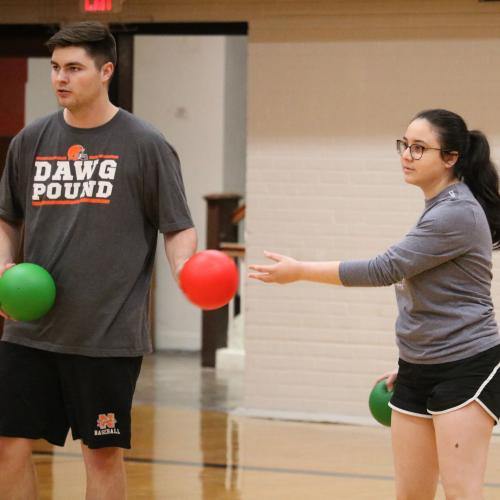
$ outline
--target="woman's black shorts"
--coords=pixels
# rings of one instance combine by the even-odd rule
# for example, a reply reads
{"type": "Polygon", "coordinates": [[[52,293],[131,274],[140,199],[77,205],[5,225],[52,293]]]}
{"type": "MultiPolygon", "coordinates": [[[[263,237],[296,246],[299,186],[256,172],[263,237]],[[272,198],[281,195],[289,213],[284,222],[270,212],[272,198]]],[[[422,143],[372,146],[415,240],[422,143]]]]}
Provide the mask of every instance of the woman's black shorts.
{"type": "Polygon", "coordinates": [[[420,417],[429,418],[435,415],[453,411],[475,401],[498,423],[500,415],[500,344],[471,357],[456,361],[438,364],[412,364],[400,359],[398,373],[393,394],[390,403],[392,409],[403,413],[420,417]]]}

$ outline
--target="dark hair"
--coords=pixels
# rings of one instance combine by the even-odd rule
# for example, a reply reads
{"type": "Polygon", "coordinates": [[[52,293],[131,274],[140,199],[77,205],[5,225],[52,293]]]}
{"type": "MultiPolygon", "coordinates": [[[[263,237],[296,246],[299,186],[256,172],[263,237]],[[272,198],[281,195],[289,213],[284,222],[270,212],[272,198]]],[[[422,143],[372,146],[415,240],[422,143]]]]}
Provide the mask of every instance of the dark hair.
{"type": "Polygon", "coordinates": [[[84,48],[90,57],[94,59],[96,66],[100,69],[106,62],[111,62],[116,66],[117,57],[116,42],[108,27],[99,22],[86,21],[67,25],[50,38],[45,44],[48,48],[51,54],[55,48],[61,47],[76,46],[84,48]]]}
{"type": "Polygon", "coordinates": [[[469,131],[463,119],[455,113],[441,109],[433,109],[419,112],[414,119],[426,119],[436,130],[439,136],[442,150],[441,154],[444,159],[448,152],[458,152],[458,159],[454,166],[454,175],[467,185],[484,210],[488,221],[492,236],[494,249],[500,249],[500,208],[499,175],[490,157],[490,147],[487,139],[483,133],[477,130],[469,131]]]}

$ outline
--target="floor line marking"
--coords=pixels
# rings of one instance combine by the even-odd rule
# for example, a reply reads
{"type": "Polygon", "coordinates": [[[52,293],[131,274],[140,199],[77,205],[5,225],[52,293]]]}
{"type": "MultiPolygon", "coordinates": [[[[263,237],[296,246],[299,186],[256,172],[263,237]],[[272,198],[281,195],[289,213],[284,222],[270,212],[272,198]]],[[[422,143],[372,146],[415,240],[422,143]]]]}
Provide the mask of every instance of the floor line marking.
{"type": "MultiPolygon", "coordinates": [[[[229,465],[221,463],[199,462],[186,461],[162,459],[154,459],[139,457],[125,457],[125,461],[131,463],[141,463],[159,465],[169,465],[205,468],[228,469],[258,472],[265,472],[326,477],[331,477],[351,479],[359,479],[389,481],[394,481],[394,476],[372,474],[354,473],[300,469],[295,469],[272,467],[266,467],[243,465],[233,464],[229,465]]],[[[77,457],[81,458],[81,455],[77,453],[65,453],[45,451],[35,451],[33,455],[50,455],[64,457],[77,457]]],[[[482,485],[487,488],[500,488],[500,483],[495,483],[489,482],[482,485]]]]}

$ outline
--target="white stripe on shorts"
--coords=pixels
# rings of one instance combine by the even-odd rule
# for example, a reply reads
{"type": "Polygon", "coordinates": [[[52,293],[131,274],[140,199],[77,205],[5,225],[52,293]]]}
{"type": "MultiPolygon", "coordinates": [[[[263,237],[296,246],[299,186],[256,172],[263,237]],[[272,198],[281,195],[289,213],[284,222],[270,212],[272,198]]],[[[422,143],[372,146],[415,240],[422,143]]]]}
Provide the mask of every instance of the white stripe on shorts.
{"type": "Polygon", "coordinates": [[[423,418],[430,419],[433,417],[430,415],[426,415],[418,413],[416,413],[401,409],[395,406],[390,402],[388,404],[390,408],[400,413],[423,418]]]}
{"type": "Polygon", "coordinates": [[[432,411],[428,409],[426,410],[432,415],[438,415],[448,413],[464,407],[474,401],[478,402],[483,409],[498,422],[498,417],[494,416],[491,410],[487,409],[486,405],[479,400],[479,397],[484,388],[494,376],[500,367],[500,363],[498,363],[473,396],[468,400],[461,404],[451,408],[445,410],[439,411],[432,411]]]}
{"type": "Polygon", "coordinates": [[[499,420],[497,416],[493,414],[493,413],[479,398],[475,400],[486,412],[487,413],[492,417],[494,421],[498,424],[499,420]]]}

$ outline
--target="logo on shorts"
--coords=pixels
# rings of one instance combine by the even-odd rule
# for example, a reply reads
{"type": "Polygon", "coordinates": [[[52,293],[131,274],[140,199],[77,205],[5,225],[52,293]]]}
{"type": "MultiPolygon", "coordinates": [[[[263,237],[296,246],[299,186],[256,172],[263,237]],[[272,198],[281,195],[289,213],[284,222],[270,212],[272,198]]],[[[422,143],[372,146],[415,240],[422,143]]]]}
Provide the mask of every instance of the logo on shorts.
{"type": "Polygon", "coordinates": [[[120,434],[120,430],[116,427],[117,421],[114,413],[108,413],[106,414],[99,414],[97,420],[97,427],[99,428],[94,431],[94,436],[113,434],[120,434]]]}

